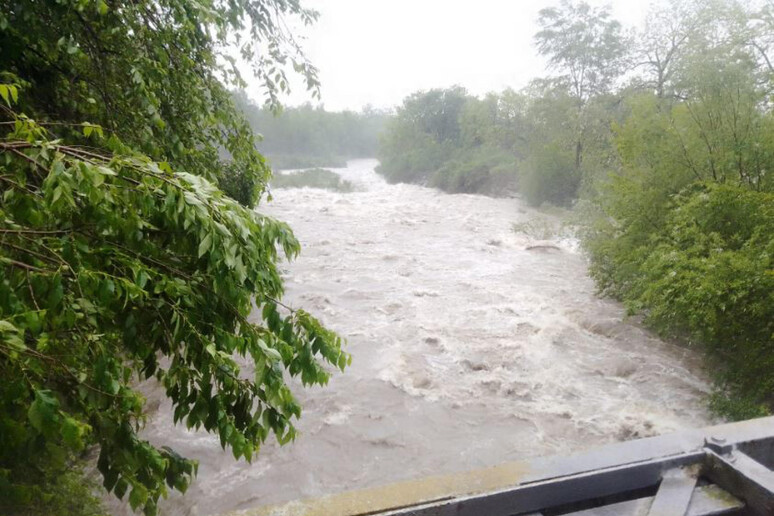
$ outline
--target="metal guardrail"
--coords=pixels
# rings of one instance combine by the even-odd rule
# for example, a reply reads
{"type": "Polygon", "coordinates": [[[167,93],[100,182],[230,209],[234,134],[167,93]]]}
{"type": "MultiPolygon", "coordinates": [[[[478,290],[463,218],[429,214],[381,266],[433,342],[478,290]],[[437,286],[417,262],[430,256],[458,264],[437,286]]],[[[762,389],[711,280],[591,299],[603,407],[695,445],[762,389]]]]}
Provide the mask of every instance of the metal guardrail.
{"type": "Polygon", "coordinates": [[[238,514],[254,516],[292,515],[297,516],[554,516],[686,516],[735,515],[774,516],[774,416],[604,446],[571,455],[538,458],[467,473],[427,479],[329,496],[325,498],[247,511],[238,514]]]}

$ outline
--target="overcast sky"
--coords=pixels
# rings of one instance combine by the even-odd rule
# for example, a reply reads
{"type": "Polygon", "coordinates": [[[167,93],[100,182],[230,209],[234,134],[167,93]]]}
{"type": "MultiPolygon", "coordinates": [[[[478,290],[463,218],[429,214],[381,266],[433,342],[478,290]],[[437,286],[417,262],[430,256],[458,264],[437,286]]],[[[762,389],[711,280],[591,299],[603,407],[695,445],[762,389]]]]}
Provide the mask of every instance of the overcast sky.
{"type": "MultiPolygon", "coordinates": [[[[509,87],[517,89],[526,85],[532,78],[545,75],[544,61],[538,56],[532,39],[537,29],[537,13],[541,8],[558,4],[558,0],[307,0],[301,3],[320,12],[320,18],[315,25],[302,31],[306,54],[319,69],[322,86],[322,102],[328,110],[359,109],[368,103],[380,109],[398,105],[405,96],[417,90],[460,84],[476,95],[509,87]]],[[[604,1],[588,0],[592,5],[611,5],[614,17],[628,27],[643,22],[650,1],[622,0],[604,1]]],[[[311,99],[298,85],[284,103],[295,106],[311,99]]]]}

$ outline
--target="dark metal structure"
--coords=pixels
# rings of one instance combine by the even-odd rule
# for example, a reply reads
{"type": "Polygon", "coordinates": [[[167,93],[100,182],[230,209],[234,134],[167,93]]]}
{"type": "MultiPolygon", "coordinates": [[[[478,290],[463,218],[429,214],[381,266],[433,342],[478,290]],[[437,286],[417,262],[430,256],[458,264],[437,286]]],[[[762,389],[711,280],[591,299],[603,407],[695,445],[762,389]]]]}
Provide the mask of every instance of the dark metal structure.
{"type": "Polygon", "coordinates": [[[240,516],[557,516],[694,516],[731,515],[774,516],[774,416],[607,445],[570,455],[537,458],[464,473],[418,479],[277,506],[257,508],[241,512],[240,516]]]}
{"type": "Polygon", "coordinates": [[[542,458],[525,462],[525,475],[516,485],[500,490],[448,498],[375,513],[386,516],[547,516],[562,515],[585,516],[684,516],[737,515],[774,516],[774,419],[770,417],[610,445],[576,455],[542,458]]]}

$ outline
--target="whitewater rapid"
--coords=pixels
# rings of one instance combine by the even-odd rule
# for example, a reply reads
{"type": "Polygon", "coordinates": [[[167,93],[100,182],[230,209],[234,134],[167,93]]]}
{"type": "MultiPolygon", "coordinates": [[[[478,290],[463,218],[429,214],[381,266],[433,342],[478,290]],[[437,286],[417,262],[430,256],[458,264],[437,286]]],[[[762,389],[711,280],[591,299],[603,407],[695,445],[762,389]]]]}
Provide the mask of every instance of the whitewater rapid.
{"type": "Polygon", "coordinates": [[[514,199],[497,199],[476,195],[452,195],[413,185],[388,185],[374,172],[375,160],[357,160],[335,171],[357,187],[353,193],[338,193],[307,188],[274,190],[274,200],[260,209],[291,224],[304,249],[296,262],[282,265],[287,287],[285,302],[308,310],[347,339],[354,364],[343,374],[335,374],[326,388],[295,389],[304,407],[298,440],[282,448],[269,441],[252,464],[234,461],[213,436],[172,425],[170,408],[158,388],[147,387],[152,414],[142,436],[200,461],[199,476],[184,497],[174,495],[161,503],[162,515],[210,515],[420,477],[467,470],[532,456],[566,452],[598,444],[646,436],[712,423],[705,407],[708,386],[695,353],[663,342],[627,318],[620,304],[597,297],[576,240],[560,231],[547,235],[531,230],[556,221],[514,199]]]}

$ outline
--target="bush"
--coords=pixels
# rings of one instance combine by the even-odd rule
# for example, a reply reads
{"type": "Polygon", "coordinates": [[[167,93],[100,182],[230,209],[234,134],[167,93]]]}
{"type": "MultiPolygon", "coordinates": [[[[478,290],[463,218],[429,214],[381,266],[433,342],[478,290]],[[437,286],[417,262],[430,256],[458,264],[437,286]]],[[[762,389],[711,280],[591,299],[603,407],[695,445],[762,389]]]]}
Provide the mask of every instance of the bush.
{"type": "Polygon", "coordinates": [[[218,179],[218,185],[223,192],[244,206],[251,206],[253,201],[258,192],[263,190],[264,184],[257,181],[254,176],[234,162],[231,162],[223,166],[223,173],[218,179]]]}
{"type": "Polygon", "coordinates": [[[0,471],[0,513],[17,516],[108,516],[97,495],[99,487],[95,482],[86,477],[80,467],[80,461],[70,458],[64,464],[56,465],[44,458],[33,459],[27,471],[16,470],[14,479],[0,471]]]}
{"type": "Polygon", "coordinates": [[[694,184],[673,198],[665,209],[663,224],[655,225],[644,235],[638,225],[608,225],[606,232],[598,232],[587,241],[594,263],[592,274],[625,301],[631,309],[644,311],[647,321],[663,334],[704,345],[717,372],[719,390],[712,406],[727,416],[734,418],[760,414],[763,407],[774,408],[774,194],[752,190],[743,186],[722,184],[694,184]]]}
{"type": "Polygon", "coordinates": [[[432,174],[447,160],[454,150],[452,146],[436,143],[430,136],[418,132],[410,131],[408,135],[402,133],[388,134],[379,152],[380,164],[375,171],[380,174],[390,183],[405,183],[426,184],[432,174]]]}
{"type": "Polygon", "coordinates": [[[387,124],[385,132],[380,136],[378,156],[381,163],[377,170],[389,183],[409,183],[426,184],[435,171],[439,169],[461,146],[461,131],[458,118],[465,104],[471,98],[460,86],[443,90],[437,89],[415,93],[406,98],[398,109],[395,117],[387,124]]]}
{"type": "Polygon", "coordinates": [[[529,203],[535,207],[547,202],[560,206],[569,204],[576,196],[581,177],[574,170],[573,155],[557,144],[552,143],[535,150],[525,164],[520,182],[522,192],[529,203]]]}
{"type": "Polygon", "coordinates": [[[451,193],[479,193],[497,196],[515,190],[516,184],[515,160],[512,156],[496,149],[479,148],[475,152],[463,153],[464,158],[450,160],[435,171],[429,180],[429,185],[451,193]]]}

